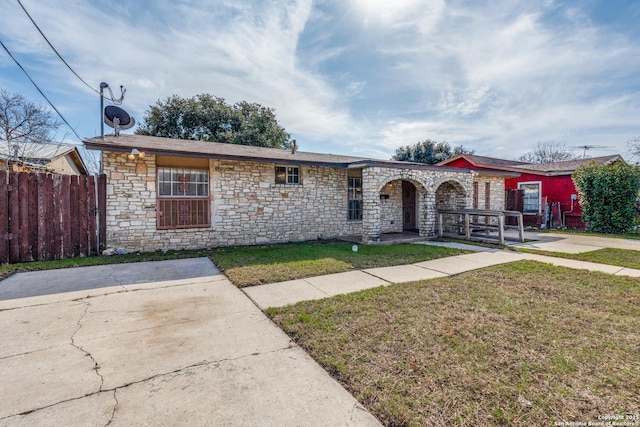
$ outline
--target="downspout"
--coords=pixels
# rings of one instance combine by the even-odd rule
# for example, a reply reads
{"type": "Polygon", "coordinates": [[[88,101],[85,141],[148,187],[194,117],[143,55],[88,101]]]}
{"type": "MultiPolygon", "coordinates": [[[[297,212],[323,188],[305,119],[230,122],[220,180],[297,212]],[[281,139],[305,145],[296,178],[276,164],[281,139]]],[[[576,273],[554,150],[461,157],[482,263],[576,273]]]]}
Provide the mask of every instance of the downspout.
{"type": "Polygon", "coordinates": [[[573,213],[574,209],[574,201],[576,200],[577,196],[577,195],[572,194],[571,197],[571,209],[570,211],[566,211],[562,213],[562,226],[565,227],[566,227],[566,214],[569,213],[569,214],[573,213]]]}

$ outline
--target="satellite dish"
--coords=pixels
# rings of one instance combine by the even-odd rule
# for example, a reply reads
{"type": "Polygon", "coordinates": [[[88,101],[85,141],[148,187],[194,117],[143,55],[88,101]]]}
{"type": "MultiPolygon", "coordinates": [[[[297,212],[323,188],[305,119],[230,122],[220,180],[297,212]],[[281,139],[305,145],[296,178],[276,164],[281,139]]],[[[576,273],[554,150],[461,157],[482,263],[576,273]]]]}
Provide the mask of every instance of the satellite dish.
{"type": "Polygon", "coordinates": [[[131,116],[123,109],[119,107],[111,105],[104,108],[104,122],[109,126],[115,129],[115,135],[118,136],[121,129],[127,129],[132,128],[135,124],[135,119],[131,116]]]}

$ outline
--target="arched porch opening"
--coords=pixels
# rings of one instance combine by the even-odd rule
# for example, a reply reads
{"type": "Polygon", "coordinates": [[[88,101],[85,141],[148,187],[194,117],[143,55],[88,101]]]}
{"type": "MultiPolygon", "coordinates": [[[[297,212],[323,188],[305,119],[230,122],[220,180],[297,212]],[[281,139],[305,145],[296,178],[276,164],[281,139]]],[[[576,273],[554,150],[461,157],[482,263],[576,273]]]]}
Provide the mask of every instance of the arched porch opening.
{"type": "Polygon", "coordinates": [[[414,180],[398,178],[385,183],[379,191],[380,209],[380,233],[384,234],[389,233],[419,233],[420,229],[423,225],[419,219],[425,216],[423,211],[424,207],[419,201],[424,199],[426,191],[422,184],[414,180]]]}
{"type": "MultiPolygon", "coordinates": [[[[462,209],[466,208],[467,198],[466,192],[460,183],[451,180],[441,183],[437,188],[435,194],[435,205],[436,211],[444,209],[462,209]]],[[[456,217],[453,215],[445,215],[443,219],[443,227],[445,231],[452,232],[457,231],[457,226],[456,217]]]]}

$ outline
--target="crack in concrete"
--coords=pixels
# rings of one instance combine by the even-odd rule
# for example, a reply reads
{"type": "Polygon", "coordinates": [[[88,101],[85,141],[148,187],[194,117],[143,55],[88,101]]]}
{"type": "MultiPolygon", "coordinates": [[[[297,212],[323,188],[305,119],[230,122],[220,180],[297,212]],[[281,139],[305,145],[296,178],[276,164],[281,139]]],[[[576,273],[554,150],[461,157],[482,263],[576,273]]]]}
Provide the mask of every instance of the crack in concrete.
{"type": "MultiPolygon", "coordinates": [[[[0,312],[9,311],[28,308],[35,307],[39,307],[52,305],[65,303],[70,302],[82,302],[81,300],[85,298],[83,297],[84,298],[79,298],[70,300],[61,300],[35,304],[29,304],[21,306],[4,308],[0,308],[0,312]]],[[[5,300],[1,300],[0,302],[7,301],[5,300]]]]}
{"type": "Polygon", "coordinates": [[[110,391],[128,387],[132,385],[140,384],[157,378],[174,374],[194,368],[197,368],[223,362],[235,361],[247,358],[275,353],[282,351],[290,350],[292,347],[290,341],[286,347],[279,348],[268,351],[247,354],[232,358],[225,358],[212,361],[204,361],[185,366],[174,370],[155,374],[149,377],[123,384],[112,389],[105,389],[100,391],[110,391]]]}
{"type": "Polygon", "coordinates": [[[21,353],[13,354],[6,356],[4,356],[0,357],[0,360],[10,359],[10,358],[23,356],[32,354],[37,353],[43,351],[49,350],[66,345],[67,344],[63,344],[61,345],[57,345],[44,348],[41,348],[21,353]]]}
{"type": "Polygon", "coordinates": [[[77,323],[78,326],[71,336],[71,346],[83,352],[86,356],[90,357],[94,364],[94,368],[93,369],[100,379],[100,386],[98,391],[102,391],[102,388],[104,384],[104,378],[99,371],[99,365],[93,355],[75,342],[75,335],[79,332],[82,327],[82,322],[88,310],[91,306],[90,302],[81,301],[86,305],[85,309],[78,320],[77,323]]]}
{"type": "Polygon", "coordinates": [[[119,404],[119,402],[117,398],[117,388],[113,390],[113,397],[115,401],[115,405],[114,406],[110,417],[108,421],[105,425],[105,427],[109,426],[112,422],[114,418],[116,410],[119,404]]]}
{"type": "MultiPolygon", "coordinates": [[[[37,408],[28,410],[21,413],[8,415],[0,418],[0,421],[19,416],[23,416],[58,405],[69,402],[78,400],[96,395],[101,393],[114,392],[114,396],[115,404],[110,418],[105,427],[109,425],[113,420],[117,408],[119,404],[116,394],[117,390],[126,388],[133,385],[141,384],[154,379],[182,372],[194,368],[212,365],[217,363],[241,360],[241,359],[275,353],[292,349],[298,346],[290,340],[286,347],[278,348],[269,351],[247,354],[233,358],[227,358],[211,361],[205,361],[185,366],[171,371],[159,373],[143,379],[126,383],[110,389],[103,389],[102,384],[98,391],[81,396],[68,399],[37,408]]],[[[72,344],[72,345],[85,353],[95,361],[91,355],[83,349],[72,344]]],[[[97,372],[97,363],[96,365],[96,372],[103,381],[102,375],[97,372]]],[[[88,309],[90,305],[88,305],[85,314],[88,309]]]]}

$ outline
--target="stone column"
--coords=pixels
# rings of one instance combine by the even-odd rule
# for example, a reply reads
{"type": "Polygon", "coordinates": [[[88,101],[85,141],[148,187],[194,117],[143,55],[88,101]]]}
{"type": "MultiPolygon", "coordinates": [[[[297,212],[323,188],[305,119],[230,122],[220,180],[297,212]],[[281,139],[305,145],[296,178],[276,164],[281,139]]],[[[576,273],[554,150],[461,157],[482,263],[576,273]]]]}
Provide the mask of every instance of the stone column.
{"type": "Polygon", "coordinates": [[[370,167],[363,169],[363,208],[362,231],[362,239],[363,243],[374,243],[380,241],[381,229],[381,211],[379,191],[375,177],[375,173],[370,167]]]}

